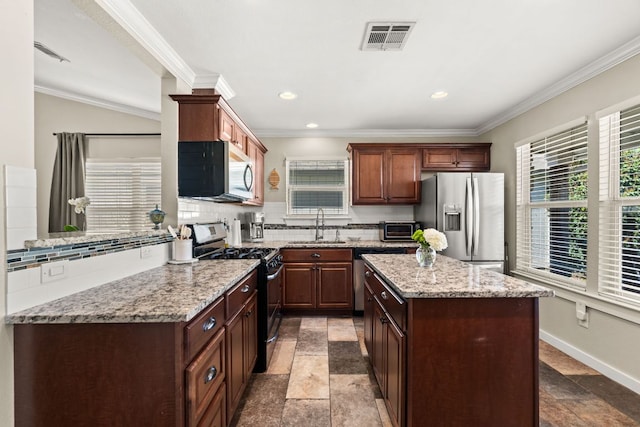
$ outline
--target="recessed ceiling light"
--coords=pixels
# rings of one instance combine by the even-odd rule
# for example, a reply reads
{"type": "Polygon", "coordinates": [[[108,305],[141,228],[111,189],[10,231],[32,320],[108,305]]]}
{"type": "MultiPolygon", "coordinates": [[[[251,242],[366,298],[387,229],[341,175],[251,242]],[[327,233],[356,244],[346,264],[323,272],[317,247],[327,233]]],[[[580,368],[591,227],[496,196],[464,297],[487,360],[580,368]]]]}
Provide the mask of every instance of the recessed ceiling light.
{"type": "Polygon", "coordinates": [[[447,97],[448,95],[449,94],[445,91],[436,91],[438,92],[434,92],[431,96],[432,99],[442,99],[447,97]]]}
{"type": "Polygon", "coordinates": [[[317,128],[319,125],[316,123],[307,123],[306,126],[308,128],[317,128]]]}
{"type": "Polygon", "coordinates": [[[294,93],[289,91],[287,91],[279,93],[279,97],[284,100],[292,100],[296,98],[297,98],[297,94],[294,93]]]}

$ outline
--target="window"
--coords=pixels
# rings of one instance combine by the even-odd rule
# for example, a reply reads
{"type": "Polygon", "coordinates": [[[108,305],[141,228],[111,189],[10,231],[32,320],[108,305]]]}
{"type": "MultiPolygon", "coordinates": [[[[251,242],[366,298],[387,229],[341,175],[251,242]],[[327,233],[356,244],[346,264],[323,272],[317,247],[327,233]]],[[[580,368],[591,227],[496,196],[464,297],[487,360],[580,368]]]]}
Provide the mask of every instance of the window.
{"type": "Polygon", "coordinates": [[[599,293],[627,302],[640,302],[640,105],[629,108],[600,118],[600,163],[599,208],[600,212],[599,229],[599,293]]]}
{"type": "Polygon", "coordinates": [[[86,178],[85,191],[91,202],[87,210],[87,230],[91,231],[124,232],[151,229],[152,225],[148,213],[161,203],[161,164],[160,159],[137,158],[129,160],[112,159],[106,160],[88,159],[86,165],[86,178]]]}
{"type": "Polygon", "coordinates": [[[324,160],[288,159],[286,163],[287,172],[287,213],[292,215],[301,214],[316,214],[318,208],[322,208],[326,214],[348,214],[348,171],[347,160],[324,160]]]}
{"type": "Polygon", "coordinates": [[[551,135],[516,147],[517,163],[517,211],[516,215],[517,235],[517,249],[516,270],[583,288],[586,287],[587,223],[587,124],[584,123],[551,135]]]}

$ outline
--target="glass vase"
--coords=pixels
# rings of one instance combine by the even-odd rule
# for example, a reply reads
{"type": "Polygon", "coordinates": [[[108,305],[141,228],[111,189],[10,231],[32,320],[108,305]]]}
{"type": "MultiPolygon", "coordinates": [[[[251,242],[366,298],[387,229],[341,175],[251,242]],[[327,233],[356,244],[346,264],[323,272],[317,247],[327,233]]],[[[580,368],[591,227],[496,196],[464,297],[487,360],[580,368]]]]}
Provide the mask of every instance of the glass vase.
{"type": "Polygon", "coordinates": [[[428,246],[420,246],[416,251],[416,258],[420,267],[432,267],[435,261],[436,257],[436,251],[432,247],[428,246]]]}

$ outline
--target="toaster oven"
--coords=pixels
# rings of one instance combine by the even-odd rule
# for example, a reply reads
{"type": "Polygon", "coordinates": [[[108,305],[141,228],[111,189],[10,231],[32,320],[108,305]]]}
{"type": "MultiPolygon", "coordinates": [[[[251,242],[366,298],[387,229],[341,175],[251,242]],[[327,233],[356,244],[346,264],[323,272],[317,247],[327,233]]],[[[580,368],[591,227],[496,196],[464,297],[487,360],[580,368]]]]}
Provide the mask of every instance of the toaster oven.
{"type": "Polygon", "coordinates": [[[402,241],[412,241],[411,235],[420,228],[420,223],[412,221],[385,221],[380,223],[379,228],[379,232],[380,240],[385,242],[402,241]]]}

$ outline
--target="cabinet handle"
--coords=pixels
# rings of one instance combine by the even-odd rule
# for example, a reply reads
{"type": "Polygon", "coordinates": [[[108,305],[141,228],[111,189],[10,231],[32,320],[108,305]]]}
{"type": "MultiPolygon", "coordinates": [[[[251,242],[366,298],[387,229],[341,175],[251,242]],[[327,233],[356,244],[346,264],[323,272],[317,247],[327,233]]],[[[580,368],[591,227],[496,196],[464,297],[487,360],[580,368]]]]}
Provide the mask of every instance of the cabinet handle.
{"type": "Polygon", "coordinates": [[[250,286],[246,284],[242,287],[241,291],[242,293],[246,293],[249,292],[250,288],[250,286]]]}
{"type": "Polygon", "coordinates": [[[388,298],[386,291],[382,291],[381,293],[381,297],[385,300],[389,299],[388,298]]]}
{"type": "Polygon", "coordinates": [[[371,272],[370,271],[366,271],[365,273],[365,277],[367,277],[367,278],[371,276],[371,272]]]}
{"type": "Polygon", "coordinates": [[[204,382],[204,384],[206,384],[212,381],[217,375],[217,370],[215,366],[211,366],[207,371],[205,375],[204,382]]]}
{"type": "Polygon", "coordinates": [[[380,321],[383,325],[384,324],[388,323],[388,320],[384,317],[380,317],[380,321]]]}
{"type": "Polygon", "coordinates": [[[369,302],[373,301],[373,298],[369,297],[367,298],[367,302],[369,302]]]}
{"type": "Polygon", "coordinates": [[[216,324],[217,323],[215,317],[210,317],[208,320],[203,323],[202,328],[204,332],[211,330],[216,324]]]}
{"type": "Polygon", "coordinates": [[[316,258],[320,258],[321,256],[321,255],[317,253],[313,253],[311,256],[311,257],[316,258]]]}
{"type": "Polygon", "coordinates": [[[252,314],[252,310],[248,311],[246,314],[245,312],[245,317],[247,317],[247,318],[251,316],[252,314]]]}

